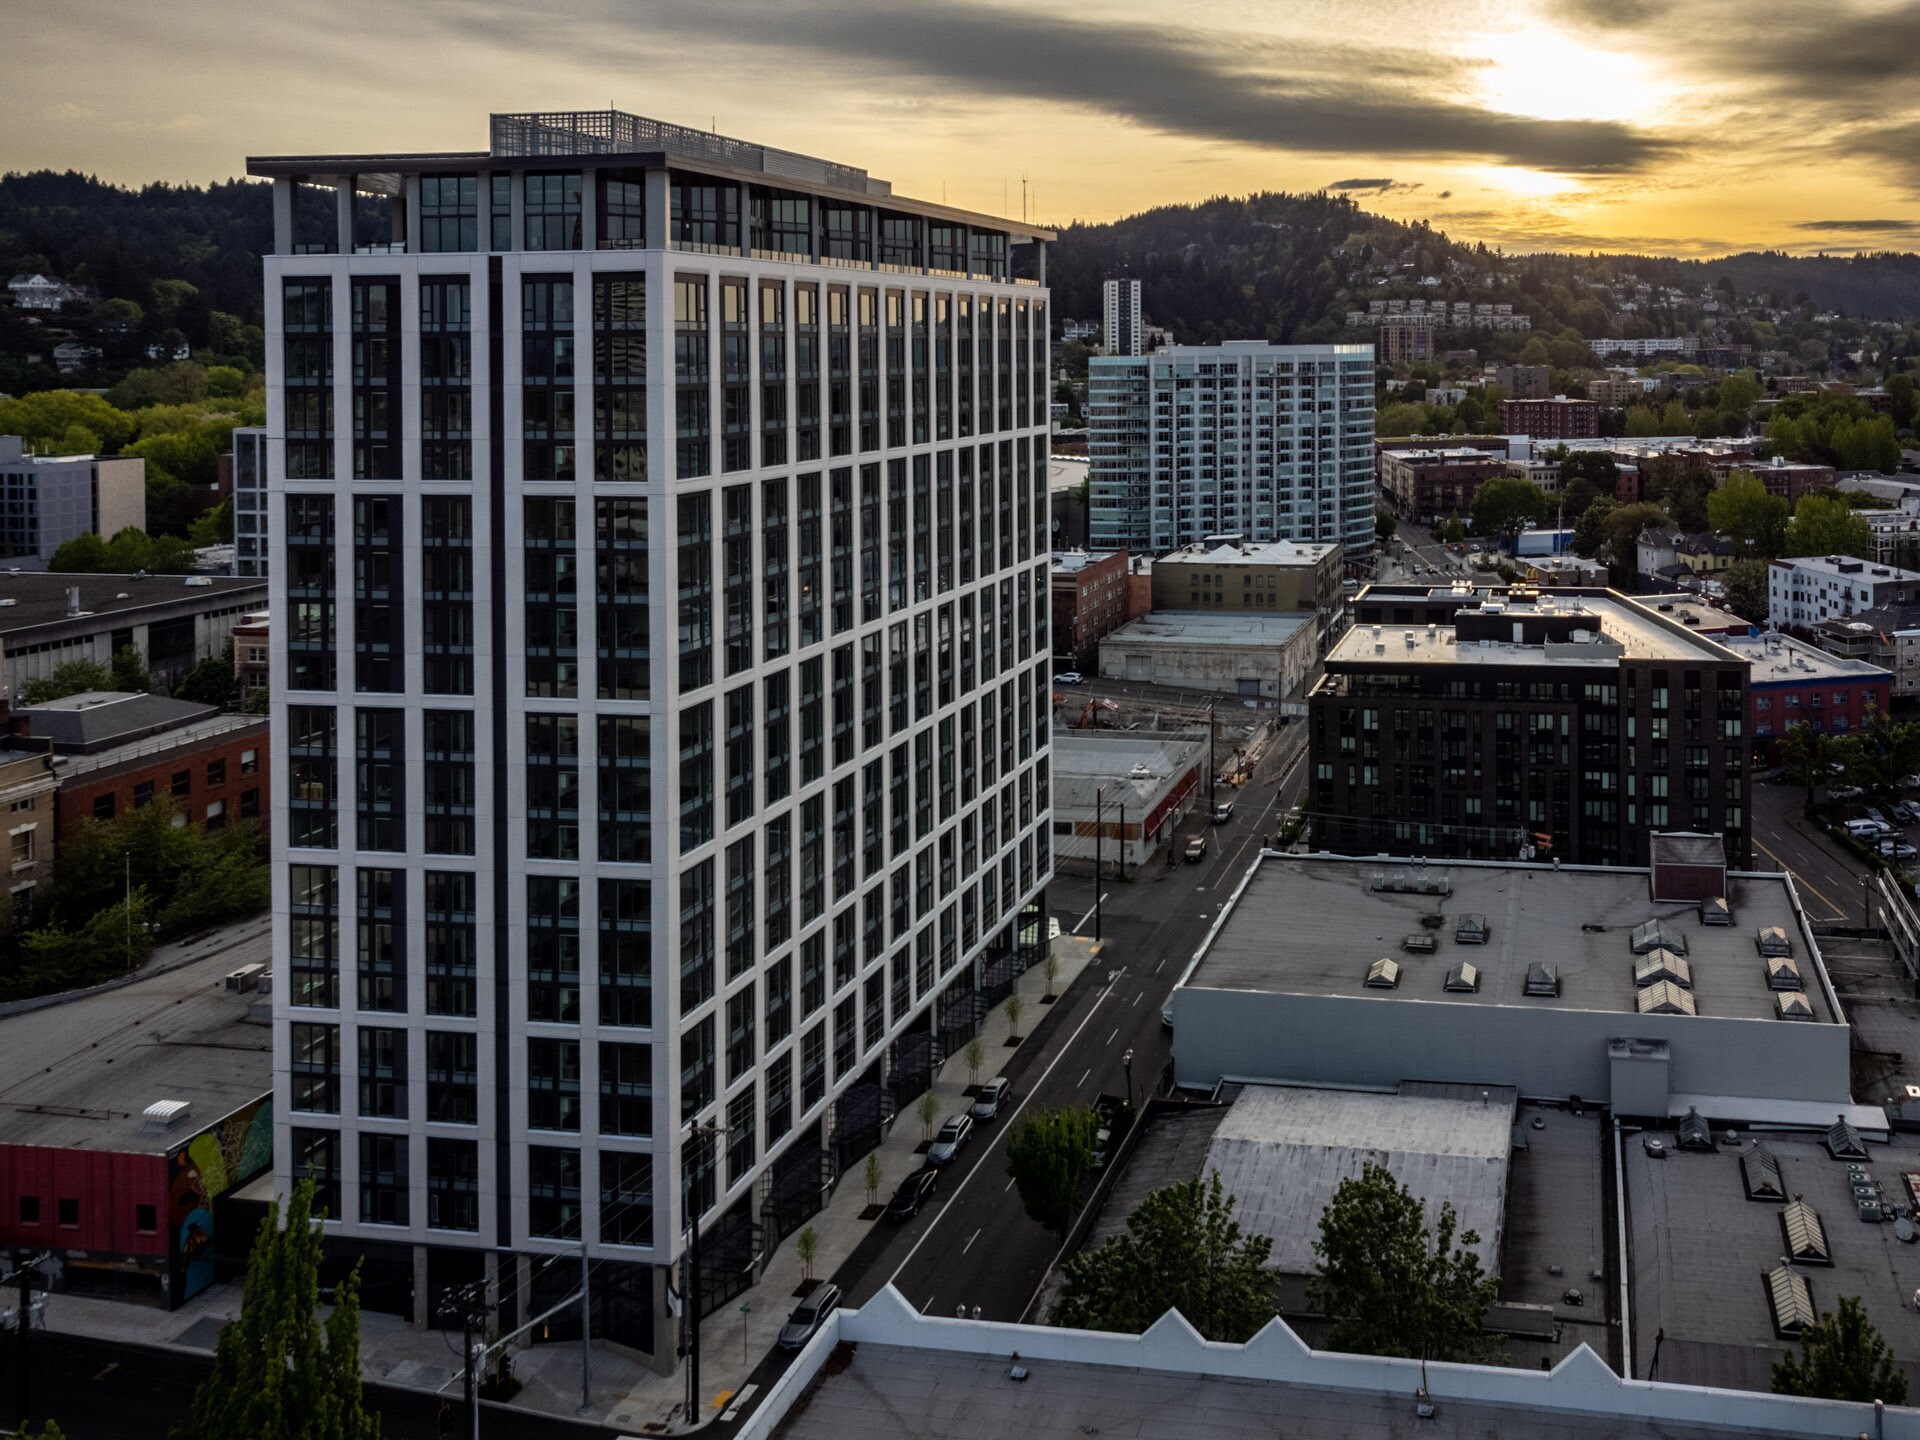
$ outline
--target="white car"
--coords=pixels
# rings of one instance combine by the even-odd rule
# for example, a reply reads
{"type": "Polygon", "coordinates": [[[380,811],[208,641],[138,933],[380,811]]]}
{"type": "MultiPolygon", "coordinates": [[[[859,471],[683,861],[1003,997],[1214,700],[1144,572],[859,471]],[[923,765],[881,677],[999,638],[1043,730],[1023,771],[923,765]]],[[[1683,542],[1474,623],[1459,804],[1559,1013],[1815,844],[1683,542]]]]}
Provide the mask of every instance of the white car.
{"type": "Polygon", "coordinates": [[[1054,675],[1055,683],[1065,685],[1077,685],[1082,683],[1083,678],[1080,672],[1074,671],[1065,671],[1054,675]]]}

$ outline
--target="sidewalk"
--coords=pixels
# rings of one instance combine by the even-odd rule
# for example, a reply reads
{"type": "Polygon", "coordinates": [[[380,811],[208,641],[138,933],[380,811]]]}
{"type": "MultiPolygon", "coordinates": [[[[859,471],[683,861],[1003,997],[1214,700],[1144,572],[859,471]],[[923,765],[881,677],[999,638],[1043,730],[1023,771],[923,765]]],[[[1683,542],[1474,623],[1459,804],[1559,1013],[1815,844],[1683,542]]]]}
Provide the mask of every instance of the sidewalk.
{"type": "MultiPolygon", "coordinates": [[[[626,1355],[595,1344],[590,1365],[591,1405],[580,1411],[580,1346],[556,1342],[513,1351],[513,1369],[523,1388],[506,1409],[524,1409],[633,1432],[676,1433],[690,1429],[679,1413],[685,1394],[684,1372],[664,1377],[626,1355]]],[[[703,1420],[713,1418],[773,1348],[803,1280],[791,1235],[768,1257],[759,1283],[711,1316],[701,1326],[703,1420]]],[[[63,1293],[46,1296],[48,1331],[210,1354],[221,1328],[239,1313],[242,1291],[238,1282],[214,1286],[172,1313],[131,1303],[63,1293]]],[[[363,1311],[360,1330],[363,1379],[461,1398],[459,1335],[417,1330],[397,1317],[363,1311]]],[[[812,1270],[814,1278],[831,1277],[879,1223],[861,1218],[867,1203],[862,1160],[838,1184],[826,1208],[809,1222],[820,1242],[812,1270]]],[[[921,1125],[911,1109],[897,1117],[878,1149],[882,1174],[875,1201],[883,1203],[901,1179],[920,1166],[921,1125]]],[[[969,1076],[963,1052],[937,1071],[933,1088],[942,1118],[966,1108],[969,1076]]],[[[1101,947],[1083,936],[1062,935],[1053,945],[1059,964],[1054,993],[1064,993],[1101,947]]],[[[1050,1011],[1039,1003],[1047,987],[1043,965],[1022,975],[1015,986],[1023,1005],[1020,1032],[1029,1037],[1050,1011]]],[[[982,1021],[986,1053],[978,1079],[991,1079],[1009,1052],[1004,1045],[1008,1029],[1004,1002],[982,1021]]]]}

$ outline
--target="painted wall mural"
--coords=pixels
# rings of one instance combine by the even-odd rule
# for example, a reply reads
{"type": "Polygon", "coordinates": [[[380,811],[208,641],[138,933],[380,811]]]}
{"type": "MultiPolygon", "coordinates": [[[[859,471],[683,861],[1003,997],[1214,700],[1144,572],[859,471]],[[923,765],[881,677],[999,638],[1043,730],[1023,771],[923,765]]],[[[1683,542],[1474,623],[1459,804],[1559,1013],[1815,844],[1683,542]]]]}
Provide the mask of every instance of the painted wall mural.
{"type": "Polygon", "coordinates": [[[175,1307],[208,1287],[214,1281],[214,1202],[224,1193],[247,1183],[271,1165],[273,1152],[273,1109],[271,1097],[263,1097],[194,1137],[169,1157],[168,1198],[172,1240],[170,1302],[175,1307]]]}

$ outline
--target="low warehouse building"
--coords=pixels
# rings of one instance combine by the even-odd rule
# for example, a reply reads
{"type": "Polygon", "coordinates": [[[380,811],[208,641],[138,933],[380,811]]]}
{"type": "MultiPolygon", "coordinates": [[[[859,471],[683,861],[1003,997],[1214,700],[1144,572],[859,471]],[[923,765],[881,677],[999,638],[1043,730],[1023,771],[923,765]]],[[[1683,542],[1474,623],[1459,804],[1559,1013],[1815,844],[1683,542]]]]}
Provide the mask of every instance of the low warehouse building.
{"type": "Polygon", "coordinates": [[[1202,796],[1208,741],[1206,733],[1168,735],[1143,732],[1106,733],[1061,728],[1053,733],[1053,852],[1057,861],[1101,862],[1103,868],[1138,869],[1202,796]]]}
{"type": "Polygon", "coordinates": [[[1849,1028],[1788,875],[1731,873],[1701,863],[1696,844],[1655,845],[1676,859],[1653,870],[1466,861],[1426,866],[1417,861],[1262,853],[1209,933],[1172,996],[1174,1073],[1182,1087],[1207,1089],[1228,1080],[1392,1088],[1404,1080],[1513,1085],[1524,1097],[1589,1100],[1634,1117],[1700,1113],[1752,1121],[1826,1123],[1843,1110],[1865,1127],[1885,1130],[1884,1113],[1850,1103],[1849,1028]]]}
{"type": "Polygon", "coordinates": [[[1112,632],[1099,647],[1102,678],[1223,693],[1278,701],[1298,695],[1304,687],[1317,654],[1317,622],[1313,614],[1200,613],[1189,611],[1157,612],[1112,632]]]}

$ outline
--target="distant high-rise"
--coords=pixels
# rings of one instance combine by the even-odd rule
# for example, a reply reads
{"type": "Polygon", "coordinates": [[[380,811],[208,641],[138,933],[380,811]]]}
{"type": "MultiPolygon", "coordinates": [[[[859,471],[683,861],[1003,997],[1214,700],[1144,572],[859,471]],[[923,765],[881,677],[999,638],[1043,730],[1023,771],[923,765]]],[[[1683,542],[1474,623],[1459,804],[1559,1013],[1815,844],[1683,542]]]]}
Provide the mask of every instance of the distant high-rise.
{"type": "Polygon", "coordinates": [[[1350,555],[1374,544],[1374,347],[1366,344],[1279,346],[1257,341],[1233,341],[1217,347],[1173,345],[1141,357],[1097,357],[1091,362],[1089,387],[1090,537],[1093,549],[1159,554],[1215,536],[1236,535],[1257,545],[1279,540],[1340,543],[1350,555]]]}
{"type": "Polygon", "coordinates": [[[1143,352],[1142,307],[1142,284],[1138,279],[1107,279],[1103,285],[1103,340],[1105,353],[1110,356],[1140,356],[1143,352]]]}
{"type": "Polygon", "coordinates": [[[861,170],[612,111],[493,116],[490,151],[249,160],[273,185],[275,245],[266,260],[272,644],[276,1179],[318,1181],[331,1253],[366,1257],[366,1300],[428,1322],[452,1285],[488,1278],[492,1329],[508,1333],[567,1293],[570,1271],[538,1257],[590,1255],[596,1330],[673,1368],[689,1225],[704,1237],[691,1302],[707,1314],[749,1282],[764,1251],[801,1228],[1046,942],[1041,916],[1050,872],[1047,289],[1012,272],[1008,251],[1050,231],[905,198],[861,170]]]}
{"type": "Polygon", "coordinates": [[[235,544],[235,575],[265,577],[269,572],[270,526],[267,498],[268,469],[267,454],[268,431],[263,427],[237,427],[232,433],[232,508],[235,544]]]}

